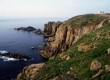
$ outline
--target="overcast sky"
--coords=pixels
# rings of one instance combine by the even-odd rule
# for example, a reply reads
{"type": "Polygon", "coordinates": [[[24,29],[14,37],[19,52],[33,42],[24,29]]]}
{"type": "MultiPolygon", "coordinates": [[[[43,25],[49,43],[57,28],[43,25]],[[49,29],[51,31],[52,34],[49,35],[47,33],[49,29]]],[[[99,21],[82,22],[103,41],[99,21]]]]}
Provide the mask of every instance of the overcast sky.
{"type": "Polygon", "coordinates": [[[0,0],[0,17],[17,17],[15,18],[20,17],[70,17],[81,14],[90,13],[98,13],[96,12],[101,11],[110,12],[110,0],[0,0]]]}

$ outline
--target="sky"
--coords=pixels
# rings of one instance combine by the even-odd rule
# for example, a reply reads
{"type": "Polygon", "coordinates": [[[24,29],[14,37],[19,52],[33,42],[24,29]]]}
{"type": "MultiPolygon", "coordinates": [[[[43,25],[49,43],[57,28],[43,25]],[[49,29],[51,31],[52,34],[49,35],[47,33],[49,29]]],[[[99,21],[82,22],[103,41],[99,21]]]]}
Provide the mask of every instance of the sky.
{"type": "Polygon", "coordinates": [[[76,15],[91,13],[98,13],[96,12],[101,11],[110,12],[110,0],[0,0],[0,17],[8,17],[17,18],[36,17],[72,17],[76,15]]]}

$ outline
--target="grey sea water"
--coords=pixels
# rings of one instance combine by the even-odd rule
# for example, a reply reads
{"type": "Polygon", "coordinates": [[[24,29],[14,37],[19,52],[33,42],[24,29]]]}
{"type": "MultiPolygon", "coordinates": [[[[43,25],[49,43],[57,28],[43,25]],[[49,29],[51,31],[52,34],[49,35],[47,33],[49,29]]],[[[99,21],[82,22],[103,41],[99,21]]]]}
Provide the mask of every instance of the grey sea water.
{"type": "Polygon", "coordinates": [[[22,54],[24,54],[34,59],[31,61],[25,61],[13,60],[5,58],[4,58],[0,56],[0,80],[9,80],[16,79],[17,74],[22,71],[23,67],[27,66],[33,63],[39,63],[44,62],[47,60],[43,58],[42,58],[39,53],[39,50],[34,50],[36,51],[31,50],[31,47],[37,47],[42,46],[44,42],[43,35],[37,35],[30,32],[17,31],[13,29],[19,27],[32,26],[36,28],[39,28],[43,30],[44,26],[43,25],[49,21],[55,21],[60,20],[62,21],[66,19],[64,18],[37,18],[35,19],[1,19],[0,22],[0,51],[10,51],[14,52],[12,51],[18,52],[22,54]]]}

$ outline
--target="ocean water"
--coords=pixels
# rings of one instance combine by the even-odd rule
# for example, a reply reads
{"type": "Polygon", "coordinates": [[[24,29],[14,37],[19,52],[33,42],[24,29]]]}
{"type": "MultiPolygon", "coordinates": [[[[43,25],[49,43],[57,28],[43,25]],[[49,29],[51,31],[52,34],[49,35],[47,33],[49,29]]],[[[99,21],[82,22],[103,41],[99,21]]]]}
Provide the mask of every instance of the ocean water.
{"type": "Polygon", "coordinates": [[[17,74],[22,71],[22,69],[26,66],[30,65],[31,64],[44,62],[47,60],[43,58],[42,58],[39,53],[39,50],[31,50],[31,47],[37,47],[42,46],[44,42],[43,35],[37,35],[31,32],[17,31],[13,29],[19,27],[20,27],[24,26],[22,27],[28,26],[32,26],[36,28],[41,28],[39,29],[43,30],[43,25],[49,21],[55,21],[59,20],[62,21],[66,19],[64,18],[37,18],[39,19],[35,18],[37,19],[4,19],[0,20],[0,51],[4,51],[4,50],[8,51],[12,51],[13,53],[13,51],[18,52],[22,54],[24,54],[32,58],[34,60],[30,61],[22,61],[10,59],[5,58],[1,57],[0,58],[0,80],[12,80],[16,79],[17,74]]]}

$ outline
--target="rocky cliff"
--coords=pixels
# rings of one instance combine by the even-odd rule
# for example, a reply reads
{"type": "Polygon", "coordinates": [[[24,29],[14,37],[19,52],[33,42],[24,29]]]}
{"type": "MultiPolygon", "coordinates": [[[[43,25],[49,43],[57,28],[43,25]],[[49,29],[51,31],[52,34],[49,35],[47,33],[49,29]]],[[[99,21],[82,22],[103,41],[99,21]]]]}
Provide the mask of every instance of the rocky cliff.
{"type": "Polygon", "coordinates": [[[92,31],[97,30],[95,29],[103,27],[104,24],[108,22],[109,19],[108,19],[103,16],[99,15],[87,14],[89,15],[77,16],[72,18],[62,23],[60,22],[50,22],[47,24],[45,24],[44,32],[46,36],[47,39],[48,37],[49,41],[48,43],[47,41],[47,46],[42,50],[41,51],[41,55],[46,58],[50,58],[51,57],[55,54],[59,53],[57,52],[62,52],[66,50],[71,46],[77,41],[84,35],[90,33],[92,31]],[[82,20],[86,18],[87,18],[86,20],[82,20]],[[93,19],[98,18],[95,20],[93,19]]]}
{"type": "Polygon", "coordinates": [[[82,15],[74,17],[64,22],[50,22],[46,24],[45,23],[44,34],[46,36],[44,36],[47,40],[46,46],[41,50],[41,55],[46,58],[51,58],[46,63],[41,66],[38,64],[33,67],[31,66],[29,66],[23,69],[23,71],[18,75],[17,80],[109,80],[110,78],[109,69],[110,69],[109,65],[110,61],[109,51],[110,43],[110,21],[109,17],[101,15],[93,14],[89,14],[85,15],[82,15]],[[108,50],[108,55],[107,53],[108,50]],[[51,57],[53,56],[54,58],[51,57]]]}

